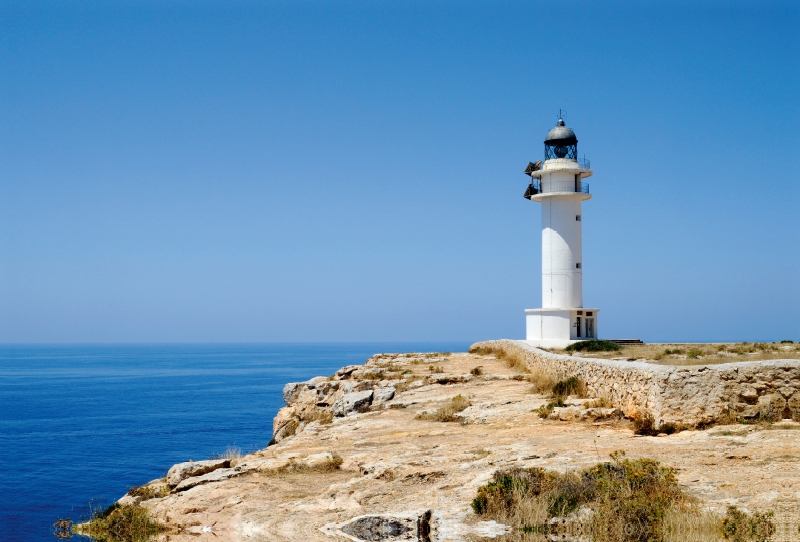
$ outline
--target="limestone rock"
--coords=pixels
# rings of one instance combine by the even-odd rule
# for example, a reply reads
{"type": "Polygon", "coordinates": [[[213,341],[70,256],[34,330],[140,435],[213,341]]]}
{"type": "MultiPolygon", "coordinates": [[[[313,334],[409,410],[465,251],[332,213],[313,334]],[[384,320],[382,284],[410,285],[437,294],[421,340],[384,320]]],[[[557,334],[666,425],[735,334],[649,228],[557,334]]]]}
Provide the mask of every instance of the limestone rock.
{"type": "Polygon", "coordinates": [[[221,468],[200,476],[195,476],[184,480],[177,485],[172,491],[175,493],[181,492],[197,486],[213,482],[218,482],[242,475],[245,471],[234,468],[221,468]]]}
{"type": "Polygon", "coordinates": [[[387,387],[385,388],[378,388],[373,391],[373,397],[372,406],[379,406],[393,399],[395,395],[395,387],[387,387]]]}
{"type": "Polygon", "coordinates": [[[284,386],[283,391],[283,399],[286,404],[290,404],[295,401],[296,401],[301,391],[306,388],[306,382],[295,382],[293,383],[288,383],[284,386]]]}
{"type": "Polygon", "coordinates": [[[194,462],[186,462],[177,464],[170,468],[166,477],[167,486],[174,487],[178,485],[187,478],[200,476],[218,469],[230,467],[230,460],[226,459],[218,459],[216,460],[209,460],[194,462]]]}
{"type": "Polygon", "coordinates": [[[325,465],[335,460],[333,453],[328,452],[323,453],[308,455],[302,462],[306,467],[313,468],[325,465]]]}
{"type": "Polygon", "coordinates": [[[424,511],[393,514],[371,514],[358,516],[344,522],[326,525],[322,530],[327,533],[335,534],[356,542],[376,542],[380,541],[403,542],[414,542],[431,539],[432,523],[432,513],[429,509],[424,511]]]}
{"type": "Polygon", "coordinates": [[[364,367],[360,365],[351,365],[340,368],[334,375],[341,378],[348,377],[355,371],[364,367]]]}
{"type": "Polygon", "coordinates": [[[333,415],[337,417],[343,417],[354,412],[362,412],[369,408],[373,398],[373,390],[365,390],[356,392],[348,393],[339,398],[333,405],[333,415]]]}

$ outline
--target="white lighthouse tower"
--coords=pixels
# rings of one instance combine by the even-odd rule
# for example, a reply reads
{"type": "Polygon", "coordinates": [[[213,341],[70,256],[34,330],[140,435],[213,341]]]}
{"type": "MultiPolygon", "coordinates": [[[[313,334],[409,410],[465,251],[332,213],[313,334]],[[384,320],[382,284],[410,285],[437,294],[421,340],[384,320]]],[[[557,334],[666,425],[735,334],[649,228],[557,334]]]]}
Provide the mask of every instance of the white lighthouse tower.
{"type": "Polygon", "coordinates": [[[593,174],[589,162],[577,156],[577,137],[559,115],[557,125],[549,131],[545,140],[545,162],[529,163],[525,173],[531,176],[531,182],[525,194],[526,198],[542,204],[542,309],[526,309],[526,339],[536,346],[562,348],[578,341],[598,337],[598,309],[583,307],[582,277],[583,273],[582,246],[582,202],[591,199],[589,185],[583,181],[593,174]]]}

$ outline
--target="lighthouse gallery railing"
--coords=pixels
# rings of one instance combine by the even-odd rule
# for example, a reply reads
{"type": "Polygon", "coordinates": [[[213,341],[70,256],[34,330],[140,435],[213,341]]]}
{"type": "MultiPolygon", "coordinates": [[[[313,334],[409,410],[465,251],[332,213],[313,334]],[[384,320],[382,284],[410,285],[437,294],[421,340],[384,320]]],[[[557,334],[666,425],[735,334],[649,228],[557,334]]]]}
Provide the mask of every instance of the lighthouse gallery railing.
{"type": "Polygon", "coordinates": [[[580,193],[584,193],[589,194],[589,184],[584,182],[566,181],[550,181],[543,183],[538,179],[535,179],[533,185],[535,192],[533,193],[563,193],[567,192],[580,193]]]}

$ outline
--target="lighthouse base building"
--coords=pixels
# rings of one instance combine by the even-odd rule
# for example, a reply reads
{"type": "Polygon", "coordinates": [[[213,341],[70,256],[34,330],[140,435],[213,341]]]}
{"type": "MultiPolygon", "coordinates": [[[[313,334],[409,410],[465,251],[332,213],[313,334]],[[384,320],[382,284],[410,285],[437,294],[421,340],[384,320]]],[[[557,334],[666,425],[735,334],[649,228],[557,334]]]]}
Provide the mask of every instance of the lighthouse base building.
{"type": "Polygon", "coordinates": [[[543,309],[526,309],[526,340],[537,346],[552,348],[564,348],[573,343],[598,337],[597,325],[599,308],[581,308],[543,309]]]}
{"type": "Polygon", "coordinates": [[[583,307],[582,277],[583,273],[582,248],[582,203],[592,197],[585,179],[593,175],[588,161],[577,158],[577,138],[560,117],[556,126],[550,130],[545,141],[545,162],[530,163],[524,173],[532,177],[524,198],[542,204],[542,308],[526,310],[526,339],[536,346],[563,348],[573,343],[598,337],[598,308],[583,307]]]}

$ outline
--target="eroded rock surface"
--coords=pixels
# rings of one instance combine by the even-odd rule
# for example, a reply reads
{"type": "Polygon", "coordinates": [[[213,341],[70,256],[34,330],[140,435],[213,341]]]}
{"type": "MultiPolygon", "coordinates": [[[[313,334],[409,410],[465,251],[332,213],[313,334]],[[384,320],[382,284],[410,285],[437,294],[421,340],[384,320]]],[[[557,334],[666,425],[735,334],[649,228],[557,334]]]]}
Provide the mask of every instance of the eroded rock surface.
{"type": "Polygon", "coordinates": [[[331,377],[320,377],[284,388],[287,405],[275,416],[275,445],[210,471],[183,477],[168,495],[140,500],[156,517],[172,526],[171,542],[197,541],[199,535],[234,541],[330,542],[350,540],[420,540],[424,542],[465,542],[502,536],[507,527],[474,515],[469,506],[479,486],[486,483],[497,469],[536,466],[555,470],[580,469],[604,460],[615,450],[625,450],[628,458],[649,457],[678,468],[679,483],[713,510],[723,511],[730,503],[749,510],[781,510],[795,506],[800,496],[800,423],[786,422],[761,431],[757,426],[729,425],[659,437],[637,437],[615,407],[591,407],[593,398],[566,397],[565,406],[553,409],[554,419],[541,419],[539,409],[553,399],[533,392],[526,375],[490,355],[457,354],[376,355],[364,365],[345,367],[331,377]],[[418,413],[434,412],[458,394],[468,398],[471,406],[459,413],[460,422],[441,422],[418,419],[418,413]],[[370,402],[343,400],[354,407],[342,416],[334,416],[334,405],[349,393],[371,398],[370,402]],[[479,365],[483,374],[470,374],[479,365]],[[429,510],[426,527],[421,520],[429,510]]]}
{"type": "Polygon", "coordinates": [[[230,460],[224,459],[210,460],[192,462],[185,462],[174,465],[168,472],[166,478],[166,482],[170,487],[174,487],[178,485],[187,478],[200,476],[220,468],[225,468],[230,466],[230,460]]]}

